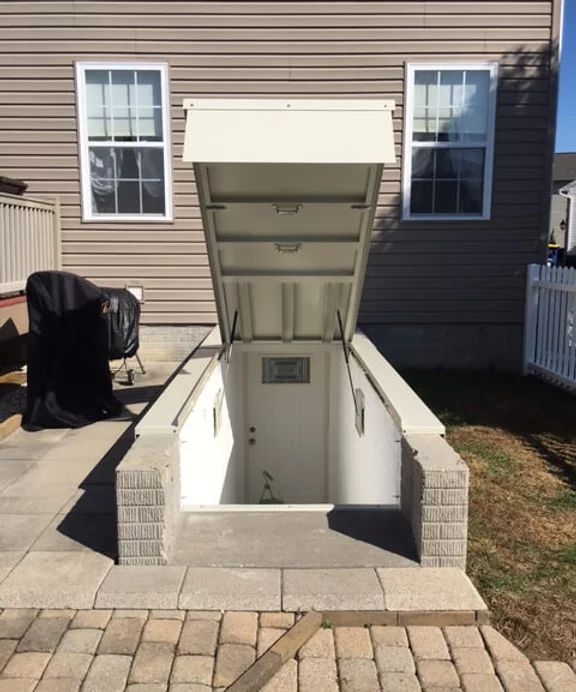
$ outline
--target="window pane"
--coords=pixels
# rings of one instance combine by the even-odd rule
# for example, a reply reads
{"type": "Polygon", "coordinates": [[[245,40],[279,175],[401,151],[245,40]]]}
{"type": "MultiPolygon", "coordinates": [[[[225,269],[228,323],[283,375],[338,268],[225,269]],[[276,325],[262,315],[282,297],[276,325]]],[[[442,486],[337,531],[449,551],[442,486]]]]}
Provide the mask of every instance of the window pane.
{"type": "Polygon", "coordinates": [[[434,178],[434,157],[435,153],[434,149],[414,149],[412,157],[412,178],[434,178]]]}
{"type": "Polygon", "coordinates": [[[458,186],[458,181],[453,181],[437,180],[435,184],[434,205],[434,213],[441,214],[452,214],[457,212],[458,186]]]}
{"type": "Polygon", "coordinates": [[[137,100],[139,108],[146,107],[150,108],[154,106],[158,107],[162,105],[161,94],[161,76],[159,71],[137,70],[137,100]]]}
{"type": "Polygon", "coordinates": [[[142,193],[143,209],[144,213],[148,213],[165,214],[164,174],[163,152],[158,149],[141,149],[141,156],[142,186],[142,193]]]}
{"type": "Polygon", "coordinates": [[[469,178],[482,178],[484,174],[484,149],[458,149],[459,169],[459,173],[460,177],[469,178]]]}
{"type": "Polygon", "coordinates": [[[140,178],[139,152],[135,149],[131,148],[126,148],[121,150],[117,150],[118,154],[118,177],[122,179],[131,179],[136,180],[140,178]]]}
{"type": "Polygon", "coordinates": [[[442,178],[455,179],[458,177],[459,151],[458,149],[438,149],[436,152],[436,178],[442,178]]]}
{"type": "Polygon", "coordinates": [[[108,112],[104,108],[100,108],[99,111],[94,110],[95,116],[87,118],[87,135],[90,140],[105,140],[110,138],[112,133],[111,122],[108,112]]]}
{"type": "Polygon", "coordinates": [[[411,213],[416,214],[429,214],[433,212],[433,181],[413,181],[411,188],[411,213]]]}
{"type": "Polygon", "coordinates": [[[414,110],[413,131],[413,141],[436,141],[436,126],[437,110],[423,109],[418,108],[414,110]]]}
{"type": "Polygon", "coordinates": [[[116,183],[116,167],[115,152],[111,148],[99,147],[91,147],[89,152],[90,168],[90,178],[92,198],[92,205],[93,213],[116,213],[115,203],[116,183]]]}
{"type": "Polygon", "coordinates": [[[485,153],[484,149],[441,148],[420,148],[415,147],[412,156],[412,190],[411,213],[418,214],[467,214],[476,215],[482,213],[484,164],[485,153]]]}
{"type": "Polygon", "coordinates": [[[460,107],[463,102],[463,71],[459,70],[443,70],[440,74],[440,82],[438,98],[438,104],[440,108],[460,107]]]}
{"type": "Polygon", "coordinates": [[[120,180],[118,184],[118,212],[126,214],[141,214],[140,199],[140,186],[138,181],[132,181],[120,180]]]}
{"type": "Polygon", "coordinates": [[[473,70],[467,71],[455,69],[438,71],[415,71],[414,80],[413,141],[466,142],[485,142],[488,128],[488,105],[490,94],[490,70],[473,70]]]}
{"type": "Polygon", "coordinates": [[[414,80],[414,106],[417,108],[431,108],[435,110],[437,105],[437,100],[438,90],[437,86],[438,82],[438,71],[416,70],[414,80]]]}
{"type": "Polygon", "coordinates": [[[98,117],[103,107],[109,104],[109,75],[108,71],[102,70],[87,70],[85,78],[86,80],[86,107],[88,117],[98,117]]]}
{"type": "Polygon", "coordinates": [[[477,179],[475,180],[461,180],[459,191],[459,212],[463,214],[482,214],[483,188],[483,179],[477,179]]]}
{"type": "Polygon", "coordinates": [[[122,141],[136,141],[136,124],[134,94],[135,75],[135,71],[119,70],[113,70],[111,73],[111,100],[113,123],[113,138],[122,141]]]}
{"type": "Polygon", "coordinates": [[[94,214],[149,214],[164,215],[166,207],[165,194],[165,175],[162,149],[102,147],[90,147],[90,172],[92,196],[92,209],[94,214]]]}
{"type": "Polygon", "coordinates": [[[160,108],[139,108],[138,113],[139,138],[146,141],[162,141],[162,112],[160,108]]]}

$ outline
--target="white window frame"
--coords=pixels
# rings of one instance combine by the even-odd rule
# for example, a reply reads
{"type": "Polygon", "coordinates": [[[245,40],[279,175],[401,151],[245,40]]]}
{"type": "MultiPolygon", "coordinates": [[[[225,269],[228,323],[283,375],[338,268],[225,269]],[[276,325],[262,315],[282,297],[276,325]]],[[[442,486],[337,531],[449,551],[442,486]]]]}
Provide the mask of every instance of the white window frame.
{"type": "MultiPolygon", "coordinates": [[[[418,222],[435,221],[481,221],[490,220],[491,216],[494,149],[498,71],[498,62],[479,62],[477,63],[407,63],[405,73],[404,141],[403,147],[402,204],[402,220],[418,222]],[[490,72],[490,83],[486,142],[484,146],[485,156],[483,194],[483,206],[481,214],[412,214],[410,210],[411,200],[411,182],[413,141],[414,84],[415,72],[419,70],[462,71],[485,70],[490,72]]],[[[423,142],[417,145],[421,148],[475,148],[474,143],[468,142],[423,142]]]]}
{"type": "Polygon", "coordinates": [[[75,62],[78,135],[80,157],[81,179],[82,221],[98,223],[133,223],[146,224],[169,223],[173,221],[172,179],[171,160],[169,83],[167,63],[131,62],[75,62]],[[98,214],[93,212],[90,178],[89,151],[89,143],[87,133],[86,90],[86,70],[152,70],[160,72],[162,107],[162,142],[134,142],[94,143],[100,146],[109,146],[130,148],[141,147],[163,148],[165,211],[165,215],[139,214],[98,214]]]}

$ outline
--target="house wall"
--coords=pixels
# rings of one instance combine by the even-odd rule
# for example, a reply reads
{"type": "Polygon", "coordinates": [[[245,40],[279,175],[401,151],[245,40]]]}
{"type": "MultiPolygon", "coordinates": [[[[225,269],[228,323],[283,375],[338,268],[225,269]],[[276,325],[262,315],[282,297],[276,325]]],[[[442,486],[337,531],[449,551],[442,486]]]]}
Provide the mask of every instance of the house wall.
{"type": "Polygon", "coordinates": [[[562,195],[559,194],[558,190],[571,181],[553,181],[550,217],[550,234],[554,233],[555,240],[560,246],[565,247],[566,241],[566,230],[561,229],[560,224],[563,220],[566,224],[568,221],[568,199],[562,195]]]}
{"type": "MultiPolygon", "coordinates": [[[[519,364],[526,264],[542,260],[548,233],[549,178],[556,86],[549,43],[559,32],[560,0],[408,2],[144,2],[140,3],[96,2],[0,3],[0,172],[28,181],[30,194],[58,195],[62,202],[64,266],[101,284],[141,283],[145,286],[144,325],[214,324],[216,315],[192,169],[181,162],[184,128],[183,97],[370,97],[395,99],[394,125],[398,163],[385,168],[359,322],[372,327],[382,349],[400,366],[406,349],[446,333],[439,347],[440,354],[457,353],[489,325],[519,347],[506,358],[519,364]],[[174,191],[174,223],[165,224],[81,223],[74,70],[74,60],[164,61],[169,62],[174,191]],[[399,216],[405,61],[498,61],[500,65],[492,217],[489,222],[402,222],[399,216]]],[[[498,365],[501,337],[487,339],[483,359],[498,365]]]]}

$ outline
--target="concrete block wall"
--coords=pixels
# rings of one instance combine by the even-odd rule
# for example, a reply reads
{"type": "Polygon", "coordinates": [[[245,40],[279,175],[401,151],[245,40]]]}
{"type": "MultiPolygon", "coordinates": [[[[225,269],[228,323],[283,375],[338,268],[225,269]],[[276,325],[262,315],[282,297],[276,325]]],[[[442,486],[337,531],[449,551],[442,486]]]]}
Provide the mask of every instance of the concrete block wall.
{"type": "Polygon", "coordinates": [[[180,362],[190,355],[190,354],[211,330],[212,326],[178,325],[141,325],[139,330],[140,346],[139,354],[144,363],[158,361],[180,362]]]}
{"type": "Polygon", "coordinates": [[[467,466],[441,435],[432,434],[404,435],[402,442],[401,506],[411,525],[422,567],[457,567],[465,569],[467,544],[469,471],[467,466]]]}
{"type": "Polygon", "coordinates": [[[116,470],[116,489],[118,520],[118,543],[119,565],[166,565],[175,532],[177,518],[179,490],[179,477],[177,436],[172,433],[161,433],[138,437],[116,470]]]}

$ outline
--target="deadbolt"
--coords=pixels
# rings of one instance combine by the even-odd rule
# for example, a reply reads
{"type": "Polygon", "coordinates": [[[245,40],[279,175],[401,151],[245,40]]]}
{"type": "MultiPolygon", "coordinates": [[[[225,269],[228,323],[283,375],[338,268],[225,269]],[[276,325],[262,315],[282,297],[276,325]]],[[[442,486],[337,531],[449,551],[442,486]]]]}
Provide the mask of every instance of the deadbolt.
{"type": "Polygon", "coordinates": [[[251,445],[255,445],[256,441],[255,438],[250,438],[249,440],[249,444],[251,445]]]}
{"type": "Polygon", "coordinates": [[[253,426],[252,425],[249,429],[250,433],[254,433],[256,432],[256,428],[253,426]]]}

